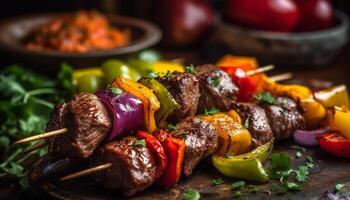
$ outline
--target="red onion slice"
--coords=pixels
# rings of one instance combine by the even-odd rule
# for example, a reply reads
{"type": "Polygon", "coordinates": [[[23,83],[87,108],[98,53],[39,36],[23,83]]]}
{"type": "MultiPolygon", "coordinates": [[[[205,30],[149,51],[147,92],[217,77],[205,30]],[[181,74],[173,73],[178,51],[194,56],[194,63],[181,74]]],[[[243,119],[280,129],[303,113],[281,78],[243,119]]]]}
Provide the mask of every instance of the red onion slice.
{"type": "Polygon", "coordinates": [[[108,141],[114,140],[121,137],[122,135],[130,133],[132,131],[140,130],[144,129],[144,114],[142,102],[138,98],[131,94],[126,92],[122,92],[121,94],[116,94],[112,93],[110,89],[104,89],[95,93],[100,99],[102,103],[106,106],[113,117],[113,125],[112,130],[108,138],[108,141]]]}
{"type": "Polygon", "coordinates": [[[319,144],[318,140],[316,139],[320,136],[326,133],[330,130],[329,127],[326,127],[322,128],[314,130],[296,130],[294,133],[294,141],[298,144],[304,146],[318,146],[319,144]]]}

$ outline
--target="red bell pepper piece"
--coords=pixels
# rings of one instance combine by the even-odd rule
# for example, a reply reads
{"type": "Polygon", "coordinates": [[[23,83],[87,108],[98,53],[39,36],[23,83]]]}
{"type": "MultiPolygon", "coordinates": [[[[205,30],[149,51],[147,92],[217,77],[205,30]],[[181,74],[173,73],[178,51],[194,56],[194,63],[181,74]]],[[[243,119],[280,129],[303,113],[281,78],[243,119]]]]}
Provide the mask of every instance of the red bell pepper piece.
{"type": "Polygon", "coordinates": [[[337,156],[346,158],[350,158],[350,139],[345,138],[340,132],[336,131],[329,133],[323,135],[319,137],[319,143],[321,147],[321,148],[330,153],[337,156]]]}
{"type": "Polygon", "coordinates": [[[239,88],[238,101],[250,101],[253,96],[254,95],[257,88],[257,80],[250,76],[248,76],[245,70],[249,71],[249,67],[243,67],[225,66],[221,68],[228,73],[231,77],[233,81],[239,88]]]}
{"type": "Polygon", "coordinates": [[[163,173],[166,168],[167,164],[167,158],[166,153],[162,145],[158,139],[152,135],[144,131],[137,131],[136,136],[141,139],[144,139],[146,142],[147,147],[151,149],[154,152],[158,159],[158,163],[156,175],[156,178],[159,178],[163,173]]]}
{"type": "Polygon", "coordinates": [[[185,148],[185,144],[184,140],[171,137],[170,134],[163,130],[158,131],[154,133],[155,136],[161,143],[166,152],[168,165],[167,166],[161,177],[157,180],[159,184],[166,188],[170,188],[174,186],[178,181],[181,175],[182,169],[182,164],[184,156],[185,148]]]}

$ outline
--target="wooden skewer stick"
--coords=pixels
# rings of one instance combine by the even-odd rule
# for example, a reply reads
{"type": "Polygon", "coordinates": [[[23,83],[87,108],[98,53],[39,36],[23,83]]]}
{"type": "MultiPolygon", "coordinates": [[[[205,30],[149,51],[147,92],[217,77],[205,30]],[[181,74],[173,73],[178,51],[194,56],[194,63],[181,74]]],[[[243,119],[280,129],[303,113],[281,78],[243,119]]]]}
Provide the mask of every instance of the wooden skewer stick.
{"type": "Polygon", "coordinates": [[[30,146],[20,153],[20,155],[22,155],[28,153],[29,153],[36,150],[41,148],[47,145],[44,141],[43,143],[40,143],[30,146]]]}
{"type": "Polygon", "coordinates": [[[39,140],[50,137],[66,133],[67,132],[67,128],[63,128],[58,130],[48,132],[33,136],[19,140],[13,143],[16,144],[17,144],[29,142],[39,140]]]}
{"type": "Polygon", "coordinates": [[[247,71],[246,75],[247,74],[249,76],[250,76],[261,73],[269,71],[273,69],[274,69],[275,66],[273,65],[266,65],[268,66],[261,67],[253,70],[247,71]]]}
{"type": "Polygon", "coordinates": [[[293,77],[293,73],[283,73],[285,74],[281,74],[269,77],[269,79],[270,79],[276,82],[287,80],[292,78],[293,77]]]}
{"type": "Polygon", "coordinates": [[[73,173],[73,174],[68,175],[61,178],[60,180],[63,181],[71,179],[76,178],[87,175],[92,174],[99,171],[102,171],[111,167],[112,165],[112,163],[104,163],[106,164],[102,164],[88,169],[73,173]]]}

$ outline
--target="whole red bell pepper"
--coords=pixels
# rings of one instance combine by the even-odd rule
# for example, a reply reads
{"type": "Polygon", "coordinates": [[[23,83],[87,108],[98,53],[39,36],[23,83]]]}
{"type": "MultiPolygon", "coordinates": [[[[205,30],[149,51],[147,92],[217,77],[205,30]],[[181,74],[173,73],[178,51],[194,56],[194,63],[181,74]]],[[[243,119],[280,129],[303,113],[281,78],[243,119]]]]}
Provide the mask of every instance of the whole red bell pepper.
{"type": "Polygon", "coordinates": [[[252,76],[247,75],[246,71],[250,71],[250,67],[240,67],[228,66],[224,66],[220,68],[222,69],[228,73],[231,77],[233,81],[239,88],[238,101],[250,101],[253,96],[254,95],[257,88],[257,79],[252,77],[252,76]]]}
{"type": "Polygon", "coordinates": [[[182,169],[182,164],[184,156],[185,150],[185,142],[184,140],[171,137],[171,135],[164,130],[158,130],[158,131],[154,133],[155,137],[160,141],[162,145],[165,150],[167,157],[167,166],[160,178],[158,179],[158,183],[164,187],[165,188],[170,188],[174,186],[178,181],[181,175],[182,169]]]}
{"type": "Polygon", "coordinates": [[[158,159],[158,163],[156,175],[156,178],[159,178],[163,173],[167,166],[167,158],[166,153],[162,145],[158,139],[154,136],[144,131],[137,131],[136,136],[141,139],[144,139],[146,143],[147,147],[151,149],[157,157],[158,159]]]}
{"type": "Polygon", "coordinates": [[[319,143],[321,147],[321,148],[330,153],[337,156],[346,158],[350,158],[350,139],[345,138],[341,133],[337,131],[333,131],[333,132],[325,134],[319,137],[319,143]]]}

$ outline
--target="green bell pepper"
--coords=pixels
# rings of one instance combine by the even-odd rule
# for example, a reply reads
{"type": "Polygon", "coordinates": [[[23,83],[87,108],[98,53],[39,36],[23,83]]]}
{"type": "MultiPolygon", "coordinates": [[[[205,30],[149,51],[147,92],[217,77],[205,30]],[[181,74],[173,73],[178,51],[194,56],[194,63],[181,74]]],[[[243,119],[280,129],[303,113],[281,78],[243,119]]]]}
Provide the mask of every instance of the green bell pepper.
{"type": "Polygon", "coordinates": [[[269,179],[268,175],[263,168],[262,163],[268,156],[272,150],[273,146],[273,139],[271,141],[261,146],[250,152],[236,156],[229,157],[225,157],[217,155],[213,155],[212,158],[213,165],[224,175],[230,177],[240,178],[260,182],[267,182],[269,179]]]}
{"type": "Polygon", "coordinates": [[[120,75],[129,79],[136,81],[141,77],[140,73],[134,69],[129,66],[125,63],[119,60],[115,59],[111,59],[109,60],[108,60],[102,64],[102,70],[105,77],[106,83],[106,84],[110,84],[116,76],[120,75]]]}
{"type": "Polygon", "coordinates": [[[150,89],[151,89],[158,99],[160,103],[160,108],[155,114],[155,118],[157,122],[158,123],[163,121],[167,119],[167,117],[173,113],[173,111],[179,108],[178,104],[173,97],[169,92],[161,83],[156,80],[152,78],[147,78],[143,77],[138,81],[142,84],[150,89]]]}
{"type": "Polygon", "coordinates": [[[132,58],[128,60],[127,63],[131,68],[141,73],[141,75],[146,77],[150,72],[154,72],[155,71],[153,66],[150,62],[143,60],[132,58]]]}

